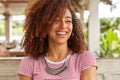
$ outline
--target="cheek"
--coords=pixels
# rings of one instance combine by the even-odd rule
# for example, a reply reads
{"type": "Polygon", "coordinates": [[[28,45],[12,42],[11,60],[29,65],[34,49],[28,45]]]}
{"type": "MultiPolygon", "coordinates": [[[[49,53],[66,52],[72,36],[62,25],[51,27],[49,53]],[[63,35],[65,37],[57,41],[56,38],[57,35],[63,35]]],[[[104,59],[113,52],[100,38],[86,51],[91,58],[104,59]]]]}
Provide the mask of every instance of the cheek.
{"type": "Polygon", "coordinates": [[[47,32],[48,36],[52,36],[55,35],[56,27],[55,26],[51,26],[48,30],[48,34],[47,32]]]}
{"type": "Polygon", "coordinates": [[[73,29],[73,25],[70,26],[70,30],[72,33],[73,29]]]}
{"type": "Polygon", "coordinates": [[[49,30],[51,31],[55,31],[58,26],[57,24],[53,24],[50,28],[49,30]]]}

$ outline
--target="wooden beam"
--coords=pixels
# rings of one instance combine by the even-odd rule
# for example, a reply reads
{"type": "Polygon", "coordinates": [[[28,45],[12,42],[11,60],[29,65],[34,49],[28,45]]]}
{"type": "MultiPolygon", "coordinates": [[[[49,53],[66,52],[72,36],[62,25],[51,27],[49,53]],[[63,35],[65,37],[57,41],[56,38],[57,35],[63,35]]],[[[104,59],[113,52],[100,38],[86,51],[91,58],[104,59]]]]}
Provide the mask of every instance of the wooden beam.
{"type": "Polygon", "coordinates": [[[8,3],[6,4],[13,3],[28,3],[28,0],[19,0],[7,1],[1,0],[3,1],[0,1],[2,3],[6,3],[4,4],[8,3]]]}
{"type": "Polygon", "coordinates": [[[26,16],[29,12],[29,9],[39,0],[28,0],[28,5],[26,9],[25,14],[26,16]]]}

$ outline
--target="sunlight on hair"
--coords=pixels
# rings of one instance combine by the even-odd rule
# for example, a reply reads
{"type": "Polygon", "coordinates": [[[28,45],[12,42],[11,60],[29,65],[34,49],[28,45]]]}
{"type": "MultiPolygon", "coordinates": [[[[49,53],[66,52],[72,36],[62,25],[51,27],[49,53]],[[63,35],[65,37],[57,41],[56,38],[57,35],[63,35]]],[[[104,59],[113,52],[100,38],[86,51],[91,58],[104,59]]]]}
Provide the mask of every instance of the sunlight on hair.
{"type": "Polygon", "coordinates": [[[80,19],[80,14],[81,13],[77,12],[75,13],[76,19],[80,19]]]}

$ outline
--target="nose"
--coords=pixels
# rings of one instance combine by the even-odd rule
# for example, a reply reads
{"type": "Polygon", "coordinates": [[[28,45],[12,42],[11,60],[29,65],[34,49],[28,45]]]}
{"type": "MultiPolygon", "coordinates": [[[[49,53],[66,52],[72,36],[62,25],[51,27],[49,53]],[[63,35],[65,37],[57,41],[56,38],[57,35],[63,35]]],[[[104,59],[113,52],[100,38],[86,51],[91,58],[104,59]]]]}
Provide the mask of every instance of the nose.
{"type": "Polygon", "coordinates": [[[67,26],[64,20],[61,20],[60,25],[61,28],[63,29],[67,27],[67,26]]]}

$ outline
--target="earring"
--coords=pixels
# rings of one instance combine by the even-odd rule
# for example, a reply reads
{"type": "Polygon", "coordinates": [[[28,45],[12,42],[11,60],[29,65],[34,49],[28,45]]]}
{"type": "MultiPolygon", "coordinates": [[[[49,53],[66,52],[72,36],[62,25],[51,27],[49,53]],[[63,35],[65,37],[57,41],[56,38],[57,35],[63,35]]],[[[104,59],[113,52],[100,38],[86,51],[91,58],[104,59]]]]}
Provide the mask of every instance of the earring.
{"type": "Polygon", "coordinates": [[[72,31],[71,36],[72,37],[74,37],[74,33],[72,31]]]}

